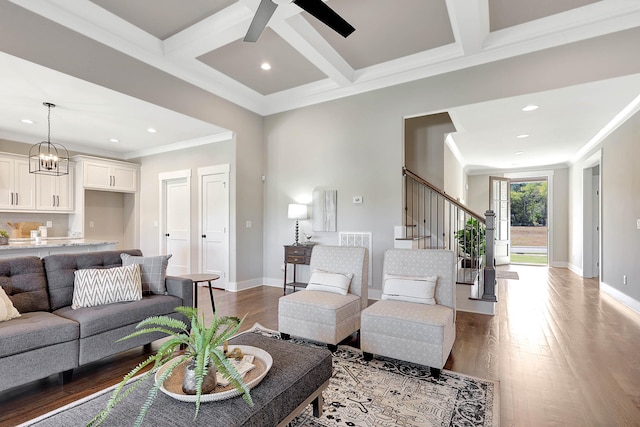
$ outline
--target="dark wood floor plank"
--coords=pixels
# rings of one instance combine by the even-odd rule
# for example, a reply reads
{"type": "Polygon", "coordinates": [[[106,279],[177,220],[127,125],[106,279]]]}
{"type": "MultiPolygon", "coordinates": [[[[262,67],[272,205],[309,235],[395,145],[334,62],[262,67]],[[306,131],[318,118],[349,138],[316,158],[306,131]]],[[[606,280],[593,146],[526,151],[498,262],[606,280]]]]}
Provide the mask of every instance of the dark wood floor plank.
{"type": "MultiPolygon", "coordinates": [[[[456,342],[445,368],[468,375],[500,381],[500,417],[502,426],[625,426],[640,425],[640,344],[640,315],[600,292],[597,279],[583,279],[566,269],[528,266],[509,266],[519,273],[520,280],[498,279],[498,302],[495,317],[458,311],[456,342]]],[[[0,426],[13,426],[117,383],[134,366],[146,357],[143,348],[138,348],[76,370],[73,380],[62,388],[53,377],[0,394],[0,426]]],[[[282,289],[275,287],[259,287],[237,293],[214,290],[218,315],[247,316],[241,330],[249,329],[256,322],[270,329],[277,329],[277,311],[282,289]]],[[[212,316],[207,288],[200,287],[199,293],[200,308],[208,321],[212,316]]]]}

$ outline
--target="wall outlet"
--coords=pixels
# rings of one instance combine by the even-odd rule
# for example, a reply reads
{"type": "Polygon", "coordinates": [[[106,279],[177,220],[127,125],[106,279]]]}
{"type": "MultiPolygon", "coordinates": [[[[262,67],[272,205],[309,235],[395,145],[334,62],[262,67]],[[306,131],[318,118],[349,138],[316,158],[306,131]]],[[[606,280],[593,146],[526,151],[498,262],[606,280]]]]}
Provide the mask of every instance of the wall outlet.
{"type": "Polygon", "coordinates": [[[89,221],[89,228],[94,228],[95,224],[94,225],[94,221],[89,221]]]}
{"type": "Polygon", "coordinates": [[[52,227],[52,221],[46,221],[46,227],[52,227]]]}
{"type": "Polygon", "coordinates": [[[252,221],[248,220],[246,222],[246,228],[252,228],[252,221]]]}
{"type": "Polygon", "coordinates": [[[627,275],[623,275],[623,285],[627,285],[627,275]]]}
{"type": "Polygon", "coordinates": [[[637,221],[636,226],[639,231],[640,229],[640,219],[637,219],[637,221]]]}

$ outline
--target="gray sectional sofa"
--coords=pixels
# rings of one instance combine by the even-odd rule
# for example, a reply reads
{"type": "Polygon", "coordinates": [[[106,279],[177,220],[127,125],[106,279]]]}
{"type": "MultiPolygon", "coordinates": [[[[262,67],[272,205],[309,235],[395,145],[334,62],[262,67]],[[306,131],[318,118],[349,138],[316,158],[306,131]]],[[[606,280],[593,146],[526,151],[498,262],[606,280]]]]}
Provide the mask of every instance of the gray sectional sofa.
{"type": "Polygon", "coordinates": [[[69,381],[74,368],[162,338],[164,334],[150,334],[121,342],[115,342],[120,338],[132,332],[140,321],[150,316],[167,315],[177,318],[185,319],[173,309],[178,306],[192,306],[193,284],[191,280],[167,276],[165,280],[167,295],[144,295],[140,301],[123,302],[76,309],[71,308],[73,294],[74,274],[76,270],[90,268],[109,268],[122,266],[121,252],[136,256],[143,255],[140,250],[125,250],[53,255],[41,259],[37,257],[21,257],[0,259],[0,284],[22,317],[0,322],[0,392],[39,379],[58,373],[61,383],[69,381]]]}

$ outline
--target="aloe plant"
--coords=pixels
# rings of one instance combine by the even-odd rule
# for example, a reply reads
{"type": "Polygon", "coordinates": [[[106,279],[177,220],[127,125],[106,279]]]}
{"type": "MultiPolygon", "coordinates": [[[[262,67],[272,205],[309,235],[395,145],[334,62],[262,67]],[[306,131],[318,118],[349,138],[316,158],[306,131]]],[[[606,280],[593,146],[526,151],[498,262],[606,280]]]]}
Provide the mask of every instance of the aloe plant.
{"type": "Polygon", "coordinates": [[[190,320],[190,326],[183,321],[166,316],[152,316],[139,323],[136,327],[136,331],[117,341],[121,341],[149,333],[159,332],[166,333],[170,338],[161,345],[157,352],[153,354],[130,371],[115,388],[105,408],[91,420],[89,426],[99,426],[107,417],[113,408],[130,394],[147,378],[153,375],[166,363],[171,362],[150,389],[135,421],[135,427],[140,425],[158,393],[160,386],[172,374],[174,369],[189,359],[195,359],[196,396],[194,421],[199,413],[203,381],[210,363],[214,364],[217,370],[239,391],[246,402],[253,407],[253,403],[248,386],[244,383],[243,379],[219,347],[238,331],[244,319],[230,316],[219,317],[214,313],[213,319],[209,327],[204,324],[204,315],[199,319],[197,309],[192,307],[176,307],[175,311],[182,314],[190,320]],[[125,385],[137,374],[153,363],[152,368],[138,377],[125,389],[125,385]],[[175,353],[181,347],[185,351],[176,358],[175,353]]]}

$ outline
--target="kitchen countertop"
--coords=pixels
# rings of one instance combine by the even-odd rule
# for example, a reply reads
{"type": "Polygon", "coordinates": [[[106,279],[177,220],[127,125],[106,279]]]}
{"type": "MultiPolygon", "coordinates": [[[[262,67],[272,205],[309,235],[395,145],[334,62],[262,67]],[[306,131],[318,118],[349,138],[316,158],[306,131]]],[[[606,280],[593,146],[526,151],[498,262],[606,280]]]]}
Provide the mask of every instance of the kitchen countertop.
{"type": "Polygon", "coordinates": [[[103,245],[108,244],[117,244],[117,241],[112,241],[92,240],[79,238],[51,237],[52,238],[47,238],[38,243],[34,240],[30,239],[10,239],[8,245],[0,245],[0,250],[31,248],[45,248],[58,247],[81,246],[103,245]]]}

